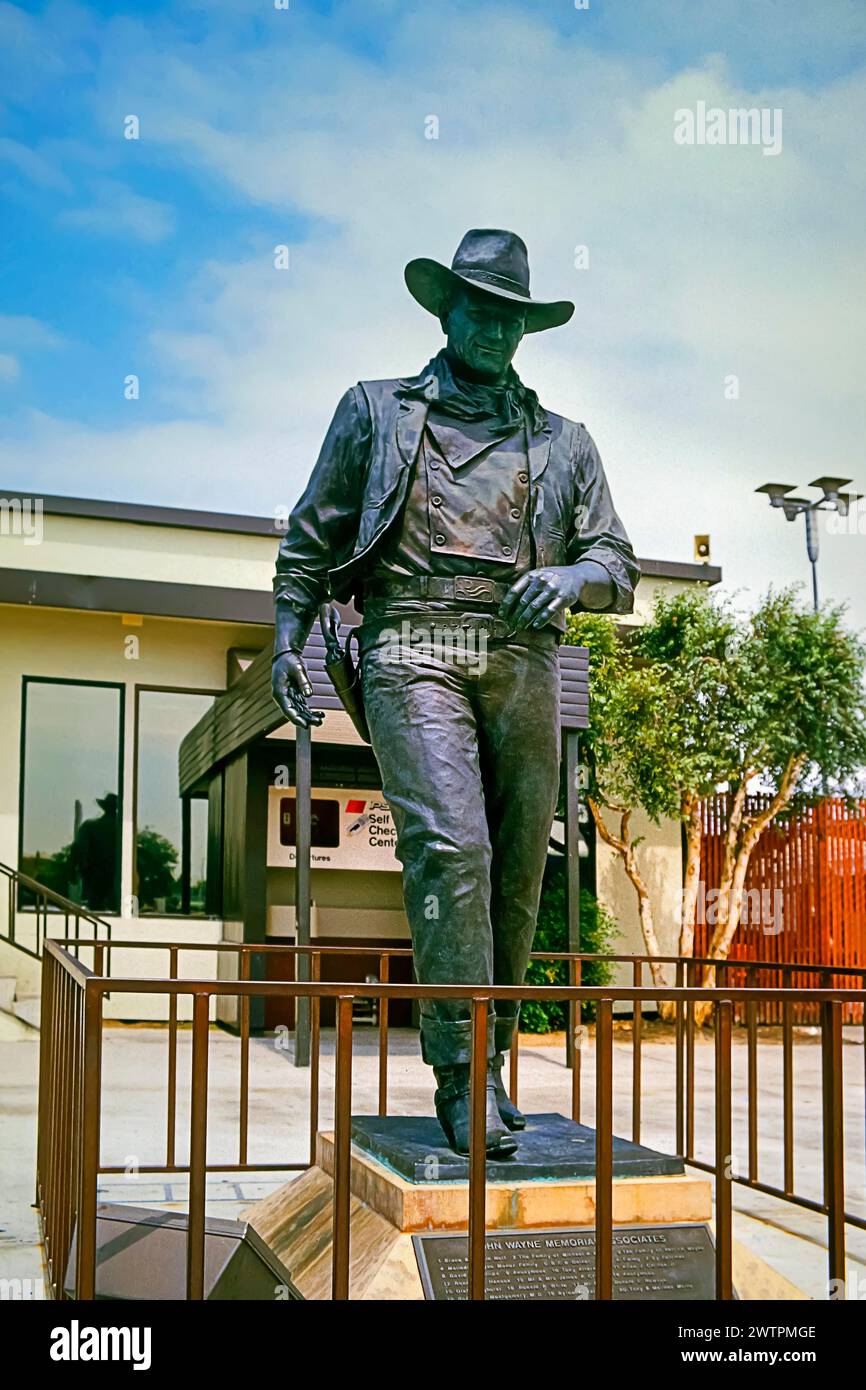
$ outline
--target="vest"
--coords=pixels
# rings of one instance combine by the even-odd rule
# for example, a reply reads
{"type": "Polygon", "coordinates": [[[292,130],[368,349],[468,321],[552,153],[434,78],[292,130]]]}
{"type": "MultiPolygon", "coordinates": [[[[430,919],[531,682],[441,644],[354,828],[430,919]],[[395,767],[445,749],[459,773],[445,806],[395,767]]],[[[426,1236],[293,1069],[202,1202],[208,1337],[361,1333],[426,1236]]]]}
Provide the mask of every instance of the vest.
{"type": "Polygon", "coordinates": [[[509,583],[533,567],[533,543],[528,521],[529,473],[524,429],[508,437],[491,437],[489,427],[430,415],[425,429],[400,522],[374,569],[374,576],[425,574],[443,576],[473,574],[509,583]]]}

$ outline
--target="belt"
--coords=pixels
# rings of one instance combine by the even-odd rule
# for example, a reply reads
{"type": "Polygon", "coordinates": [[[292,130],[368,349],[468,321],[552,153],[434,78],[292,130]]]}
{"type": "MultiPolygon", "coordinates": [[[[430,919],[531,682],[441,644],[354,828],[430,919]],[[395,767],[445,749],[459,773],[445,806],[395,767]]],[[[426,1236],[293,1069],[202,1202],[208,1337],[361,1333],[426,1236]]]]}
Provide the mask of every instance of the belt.
{"type": "Polygon", "coordinates": [[[461,575],[444,578],[430,575],[396,576],[392,578],[365,581],[365,595],[371,598],[416,599],[434,599],[476,603],[501,604],[511,585],[478,576],[461,575]]]}

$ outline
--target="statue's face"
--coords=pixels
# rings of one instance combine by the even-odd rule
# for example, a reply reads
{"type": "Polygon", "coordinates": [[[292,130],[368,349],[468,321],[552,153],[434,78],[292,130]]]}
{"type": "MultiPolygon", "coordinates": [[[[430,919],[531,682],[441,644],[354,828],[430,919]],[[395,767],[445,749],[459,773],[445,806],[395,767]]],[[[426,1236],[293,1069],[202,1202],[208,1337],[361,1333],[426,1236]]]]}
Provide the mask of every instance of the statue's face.
{"type": "Polygon", "coordinates": [[[468,368],[471,375],[482,381],[495,382],[504,378],[525,330],[525,311],[517,304],[484,296],[473,296],[470,291],[458,290],[442,322],[447,336],[449,352],[468,368]]]}

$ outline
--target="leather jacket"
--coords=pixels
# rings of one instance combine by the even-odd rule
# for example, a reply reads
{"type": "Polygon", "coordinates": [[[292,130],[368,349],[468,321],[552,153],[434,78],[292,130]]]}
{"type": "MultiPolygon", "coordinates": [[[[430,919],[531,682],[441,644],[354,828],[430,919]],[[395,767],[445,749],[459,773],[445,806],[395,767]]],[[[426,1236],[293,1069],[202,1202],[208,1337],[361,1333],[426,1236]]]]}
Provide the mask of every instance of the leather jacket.
{"type": "MultiPolygon", "coordinates": [[[[311,624],[319,604],[327,598],[345,602],[354,597],[356,608],[363,609],[363,582],[385,536],[401,512],[424,431],[429,405],[424,399],[404,397],[403,392],[424,382],[421,376],[403,379],[360,382],[348,390],[339,402],[307,486],[291,514],[278,553],[274,583],[275,602],[288,605],[311,624]]],[[[543,427],[528,427],[530,515],[537,567],[570,565],[587,558],[604,566],[613,581],[615,595],[606,612],[631,613],[640,570],[627,535],[615,509],[598,452],[585,426],[545,410],[543,427]]]]}

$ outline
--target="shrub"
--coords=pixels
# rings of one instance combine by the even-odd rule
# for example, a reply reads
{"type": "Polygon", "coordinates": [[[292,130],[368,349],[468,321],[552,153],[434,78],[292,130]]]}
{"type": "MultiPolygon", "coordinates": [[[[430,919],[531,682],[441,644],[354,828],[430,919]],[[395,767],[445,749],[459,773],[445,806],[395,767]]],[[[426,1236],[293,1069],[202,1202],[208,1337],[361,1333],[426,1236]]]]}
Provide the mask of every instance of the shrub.
{"type": "MultiPolygon", "coordinates": [[[[567,951],[566,892],[565,859],[549,858],[546,868],[532,951],[567,951]]],[[[602,954],[611,951],[619,934],[618,925],[607,909],[586,889],[580,889],[580,931],[582,951],[602,954]]],[[[557,1002],[527,1000],[521,1008],[520,1027],[524,1032],[543,1033],[564,1030],[567,1025],[567,1007],[557,1002]]],[[[527,983],[540,984],[568,984],[568,965],[566,961],[530,961],[526,977],[527,983]]],[[[613,967],[608,962],[583,962],[580,982],[589,985],[603,985],[612,979],[613,967]]],[[[588,1002],[582,1006],[582,1018],[587,1021],[595,1017],[595,1004],[588,1002]]]]}

